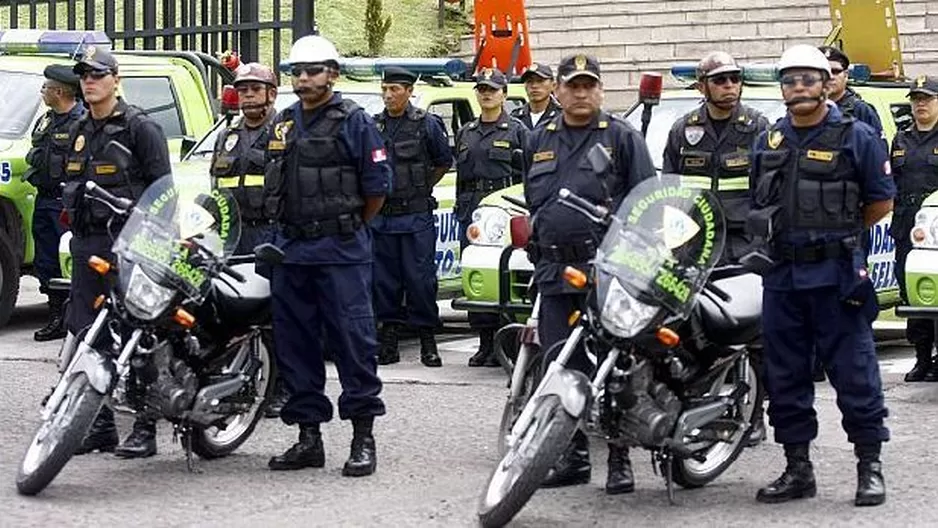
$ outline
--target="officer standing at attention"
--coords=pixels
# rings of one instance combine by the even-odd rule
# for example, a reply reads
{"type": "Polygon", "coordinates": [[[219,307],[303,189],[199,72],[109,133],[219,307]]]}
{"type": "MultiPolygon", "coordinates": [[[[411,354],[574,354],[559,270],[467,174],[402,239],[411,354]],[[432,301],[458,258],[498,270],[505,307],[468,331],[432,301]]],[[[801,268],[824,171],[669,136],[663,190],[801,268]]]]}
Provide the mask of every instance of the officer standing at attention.
{"type": "Polygon", "coordinates": [[[374,417],[386,413],[379,395],[383,386],[377,374],[376,328],[372,302],[372,235],[367,225],[381,209],[390,186],[391,172],[385,147],[371,117],[359,106],[332,89],[339,74],[339,54],[332,43],[321,36],[307,35],[294,42],[287,61],[291,69],[293,88],[300,100],[274,118],[268,149],[264,189],[266,213],[278,223],[272,242],[285,253],[282,263],[273,267],[271,283],[274,337],[278,365],[291,396],[279,415],[285,423],[299,425],[299,441],[282,454],[269,460],[271,470],[289,470],[324,466],[326,460],[319,425],[333,418],[333,406],[324,393],[326,376],[319,329],[324,326],[343,390],[338,402],[340,419],[352,421],[353,431],[350,454],[342,471],[343,476],[370,476],[376,469],[376,447],[372,432],[374,417]]]}
{"type": "Polygon", "coordinates": [[[847,86],[850,62],[848,57],[844,52],[837,48],[829,46],[822,46],[818,48],[828,60],[831,70],[831,76],[828,88],[830,92],[828,99],[836,104],[844,115],[854,118],[869,125],[880,135],[883,131],[883,127],[877,112],[870,104],[866,102],[853,90],[847,86]]]}
{"type": "MultiPolygon", "coordinates": [[[[912,82],[908,96],[912,106],[913,126],[906,130],[899,130],[893,140],[891,152],[891,165],[897,189],[897,195],[892,224],[892,235],[896,242],[896,262],[895,273],[899,285],[902,302],[907,305],[908,298],[905,280],[905,266],[907,257],[912,248],[910,233],[914,225],[915,216],[925,198],[938,189],[938,131],[938,78],[921,76],[912,82]]],[[[931,319],[910,318],[907,322],[906,337],[916,350],[916,364],[905,376],[906,382],[938,381],[938,362],[934,361],[932,355],[935,338],[935,321],[931,319]]]]}
{"type": "MultiPolygon", "coordinates": [[[[642,135],[626,122],[602,110],[603,88],[600,77],[600,65],[594,57],[577,55],[566,57],[558,67],[558,94],[563,114],[531,133],[526,156],[525,198],[530,209],[534,230],[528,252],[535,265],[534,279],[541,295],[539,336],[542,348],[549,356],[544,362],[545,367],[560,351],[559,344],[569,336],[568,316],[585,302],[586,295],[566,284],[562,277],[562,270],[569,265],[585,270],[594,256],[604,231],[582,215],[556,202],[558,191],[564,187],[594,203],[602,204],[615,210],[631,189],[643,180],[656,177],[656,171],[642,135]],[[612,163],[604,175],[594,174],[586,160],[587,152],[599,142],[611,153],[612,163]]],[[[578,430],[569,448],[551,470],[541,487],[555,487],[587,483],[591,475],[588,437],[578,430]]],[[[634,481],[627,448],[610,444],[606,488],[608,495],[634,491],[634,481]]],[[[572,356],[569,366],[589,375],[593,366],[581,348],[572,356]]]]}
{"type": "MultiPolygon", "coordinates": [[[[469,243],[466,231],[472,221],[472,214],[486,195],[522,181],[521,160],[514,155],[514,151],[524,149],[527,131],[523,124],[510,116],[504,108],[508,81],[504,74],[497,69],[485,68],[476,77],[475,91],[482,115],[459,129],[455,137],[457,178],[457,193],[455,213],[460,225],[460,240],[461,252],[469,243]]],[[[499,366],[493,347],[494,335],[499,323],[498,315],[486,313],[469,312],[470,327],[480,332],[480,348],[468,361],[470,367],[487,366],[494,367],[499,366]]]]}
{"type": "Polygon", "coordinates": [[[530,130],[549,122],[560,113],[560,107],[554,96],[556,85],[552,71],[549,65],[538,63],[532,63],[522,74],[521,79],[524,84],[528,102],[512,111],[511,116],[520,121],[530,130]]]}
{"type": "MultiPolygon", "coordinates": [[[[710,52],[699,62],[696,74],[699,89],[706,101],[674,123],[663,154],[663,174],[681,174],[683,186],[711,189],[719,198],[726,218],[727,242],[720,265],[737,263],[751,241],[745,230],[750,197],[749,189],[750,149],[758,135],[768,128],[769,122],[760,112],[741,103],[742,84],[741,69],[733,57],[726,52],[710,52]]],[[[766,434],[761,411],[750,435],[750,446],[762,441],[766,434]]]]}
{"type": "MultiPolygon", "coordinates": [[[[112,235],[116,236],[122,226],[116,216],[108,233],[108,220],[112,218],[112,212],[105,204],[83,199],[83,184],[91,180],[115,196],[136,200],[150,183],[172,171],[166,138],[160,126],[137,107],[129,105],[117,95],[119,81],[117,61],[107,49],[88,46],[81,60],[74,67],[74,72],[80,76],[83,96],[90,110],[71,127],[65,170],[69,183],[63,194],[63,201],[71,219],[73,265],[69,305],[66,323],[69,334],[76,335],[94,321],[94,299],[108,291],[107,280],[87,266],[88,259],[94,254],[113,262],[112,235]],[[120,169],[106,153],[105,147],[112,140],[120,143],[133,154],[127,169],[120,169]]],[[[117,434],[111,409],[106,406],[101,409],[77,454],[95,450],[110,451],[123,458],[142,458],[156,454],[156,417],[145,413],[138,416],[124,444],[116,448],[117,434]]]]}
{"type": "Polygon", "coordinates": [[[783,444],[788,465],[782,476],[757,493],[758,502],[775,503],[816,496],[815,476],[809,457],[809,444],[817,435],[812,368],[815,350],[821,355],[843,416],[842,424],[858,458],[858,483],[854,504],[861,506],[877,505],[885,502],[885,487],[880,458],[881,444],[890,438],[883,421],[887,414],[872,334],[872,322],[878,311],[874,289],[866,269],[866,258],[859,241],[869,227],[891,211],[895,189],[884,144],[879,134],[866,124],[844,116],[836,106],[828,105],[826,83],[832,74],[827,59],[815,46],[795,45],[785,51],[778,64],[782,95],[788,108],[787,115],[762,134],[754,147],[752,181],[753,197],[751,219],[770,219],[775,232],[758,234],[768,242],[763,252],[774,260],[763,271],[763,325],[769,416],[776,442],[783,444]]]}
{"type": "Polygon", "coordinates": [[[398,337],[400,327],[406,322],[417,329],[421,345],[420,360],[427,367],[442,367],[434,335],[440,319],[437,302],[436,247],[436,232],[433,213],[438,204],[432,195],[433,188],[454,163],[444,124],[439,116],[414,107],[410,102],[417,76],[403,68],[389,67],[383,72],[382,89],[385,110],[373,117],[388,149],[389,159],[394,172],[392,190],[378,215],[370,224],[374,234],[375,265],[374,270],[376,317],[380,326],[378,364],[385,365],[399,362],[398,337]],[[406,293],[406,315],[403,305],[406,293]]]}
{"type": "Polygon", "coordinates": [[[49,317],[46,326],[34,333],[34,340],[41,342],[65,338],[66,332],[64,322],[64,305],[69,293],[49,290],[49,281],[62,276],[58,257],[59,240],[64,231],[59,219],[63,207],[60,184],[65,181],[65,159],[69,146],[69,127],[85,114],[85,109],[76,98],[81,85],[78,77],[67,65],[50,65],[45,68],[41,96],[44,103],[49,109],[38,121],[32,132],[32,147],[25,157],[30,166],[23,178],[38,189],[32,221],[32,231],[35,243],[35,271],[40,284],[40,292],[48,295],[49,317]]]}

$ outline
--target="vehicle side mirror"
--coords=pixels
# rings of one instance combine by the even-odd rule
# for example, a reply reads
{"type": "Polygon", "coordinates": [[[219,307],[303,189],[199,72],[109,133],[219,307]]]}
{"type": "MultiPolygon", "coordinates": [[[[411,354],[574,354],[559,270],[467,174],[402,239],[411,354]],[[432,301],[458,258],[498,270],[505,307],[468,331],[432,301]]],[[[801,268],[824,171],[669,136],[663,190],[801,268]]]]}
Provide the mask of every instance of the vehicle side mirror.
{"type": "Polygon", "coordinates": [[[587,158],[590,164],[592,171],[597,174],[602,174],[608,169],[611,163],[611,157],[602,144],[598,143],[591,148],[587,154],[587,158]]]}
{"type": "Polygon", "coordinates": [[[180,159],[185,158],[192,150],[196,145],[197,141],[194,137],[186,136],[182,138],[181,146],[180,159]]]}
{"type": "Polygon", "coordinates": [[[111,140],[105,146],[102,154],[102,158],[115,164],[120,170],[126,170],[131,164],[133,156],[132,152],[127,147],[115,140],[111,140]]]}

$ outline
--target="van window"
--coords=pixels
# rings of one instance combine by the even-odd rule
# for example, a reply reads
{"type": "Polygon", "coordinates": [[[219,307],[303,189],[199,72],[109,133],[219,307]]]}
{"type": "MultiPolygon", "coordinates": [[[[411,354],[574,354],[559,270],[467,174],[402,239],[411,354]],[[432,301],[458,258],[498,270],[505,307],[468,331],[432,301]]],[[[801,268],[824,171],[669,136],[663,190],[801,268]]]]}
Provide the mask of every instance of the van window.
{"type": "Polygon", "coordinates": [[[123,96],[126,101],[143,109],[147,115],[159,124],[167,138],[180,137],[184,136],[180,110],[175,92],[168,77],[125,77],[120,80],[123,96]]]}
{"type": "Polygon", "coordinates": [[[432,102],[427,108],[428,112],[433,113],[441,117],[444,123],[451,147],[455,146],[455,135],[459,128],[472,121],[475,117],[474,113],[471,106],[467,100],[463,99],[458,99],[454,100],[440,100],[432,102]]]}

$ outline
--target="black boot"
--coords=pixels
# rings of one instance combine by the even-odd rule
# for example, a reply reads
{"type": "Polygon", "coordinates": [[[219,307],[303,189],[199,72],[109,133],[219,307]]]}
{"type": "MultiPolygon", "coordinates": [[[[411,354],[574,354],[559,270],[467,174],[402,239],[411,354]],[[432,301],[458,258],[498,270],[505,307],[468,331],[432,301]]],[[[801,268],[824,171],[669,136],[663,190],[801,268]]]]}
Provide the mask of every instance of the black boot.
{"type": "Polygon", "coordinates": [[[144,458],[153,456],[157,453],[156,436],[156,424],[155,420],[142,417],[138,417],[134,423],[132,431],[125,440],[124,443],[115,450],[115,456],[122,458],[144,458]]]}
{"type": "Polygon", "coordinates": [[[38,342],[42,342],[61,339],[65,337],[66,331],[64,324],[64,313],[63,306],[67,297],[63,297],[59,292],[50,292],[48,304],[49,306],[49,318],[46,326],[34,333],[34,340],[38,342]]]}
{"type": "Polygon", "coordinates": [[[813,370],[813,381],[818,382],[822,382],[826,380],[826,378],[823,364],[819,356],[820,355],[815,354],[815,360],[813,370]]]}
{"type": "Polygon", "coordinates": [[[419,331],[419,336],[421,348],[420,353],[420,359],[422,364],[428,367],[442,367],[442,361],[439,355],[434,333],[433,328],[421,328],[419,331]]]}
{"type": "Polygon", "coordinates": [[[797,499],[814,497],[816,493],[816,483],[812,465],[809,459],[809,443],[802,444],[785,444],[785,451],[787,463],[785,472],[777,479],[766,487],[759,490],[757,494],[756,501],[764,503],[779,503],[797,499]]]}
{"type": "Polygon", "coordinates": [[[97,415],[90,429],[78,449],[75,450],[74,455],[82,455],[93,451],[108,452],[113,452],[118,444],[119,440],[114,420],[113,410],[109,407],[103,406],[97,415]]]}
{"type": "Polygon", "coordinates": [[[932,368],[932,347],[930,344],[926,345],[920,344],[915,346],[916,350],[916,362],[913,368],[905,375],[904,380],[907,382],[918,382],[925,381],[927,374],[932,368]]]}
{"type": "Polygon", "coordinates": [[[398,345],[399,339],[399,325],[392,323],[383,323],[379,331],[379,342],[378,365],[385,365],[398,363],[400,360],[398,345]]]}
{"type": "Polygon", "coordinates": [[[309,467],[318,468],[324,467],[325,461],[324,448],[318,423],[311,425],[300,425],[299,438],[298,442],[281,455],[273,457],[267,462],[270,470],[296,470],[309,467]]]}
{"type": "Polygon", "coordinates": [[[605,488],[606,494],[612,495],[630,493],[634,491],[634,478],[631,463],[629,459],[629,452],[628,447],[620,447],[610,444],[608,447],[609,451],[607,463],[607,478],[605,488]]]}
{"type": "Polygon", "coordinates": [[[589,439],[583,432],[578,430],[574,436],[572,441],[563,455],[549,472],[539,487],[544,488],[551,488],[589,483],[591,476],[591,465],[589,459],[589,439]]]}
{"type": "Polygon", "coordinates": [[[881,443],[856,445],[854,450],[858,460],[857,468],[858,474],[858,481],[855,502],[855,506],[876,506],[884,503],[886,499],[886,491],[880,458],[881,443]]]}
{"type": "Polygon", "coordinates": [[[933,382],[938,381],[938,359],[932,357],[930,365],[924,376],[923,381],[928,382],[933,382]]]}
{"type": "Polygon", "coordinates": [[[282,409],[290,397],[285,385],[280,375],[278,375],[275,381],[275,385],[274,392],[271,399],[266,406],[264,417],[267,418],[276,418],[280,416],[282,409]]]}
{"type": "Polygon", "coordinates": [[[372,433],[374,417],[353,418],[353,439],[352,439],[349,459],[345,463],[341,475],[353,477],[366,476],[373,474],[376,468],[376,444],[372,433]]]}
{"type": "Polygon", "coordinates": [[[473,367],[478,367],[482,366],[489,367],[495,367],[500,366],[494,352],[494,329],[482,329],[480,332],[480,346],[478,350],[468,361],[468,366],[473,367]]]}

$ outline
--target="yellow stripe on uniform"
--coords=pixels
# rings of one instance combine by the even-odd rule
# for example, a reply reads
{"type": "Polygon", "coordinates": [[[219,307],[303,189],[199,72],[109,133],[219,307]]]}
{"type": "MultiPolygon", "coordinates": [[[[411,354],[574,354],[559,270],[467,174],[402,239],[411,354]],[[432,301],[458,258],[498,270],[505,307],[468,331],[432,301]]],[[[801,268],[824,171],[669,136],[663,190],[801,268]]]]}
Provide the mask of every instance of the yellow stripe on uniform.
{"type": "Polygon", "coordinates": [[[217,188],[235,188],[239,186],[240,177],[236,176],[231,177],[221,177],[217,178],[217,188]]]}
{"type": "Polygon", "coordinates": [[[680,175],[680,182],[683,187],[702,189],[711,189],[711,178],[703,176],[680,175]]]}
{"type": "Polygon", "coordinates": [[[732,191],[749,190],[749,177],[736,177],[734,178],[722,178],[718,179],[718,190],[723,191],[732,191]]]}
{"type": "Polygon", "coordinates": [[[244,178],[244,186],[247,187],[264,186],[264,175],[251,174],[247,174],[244,178]]]}

